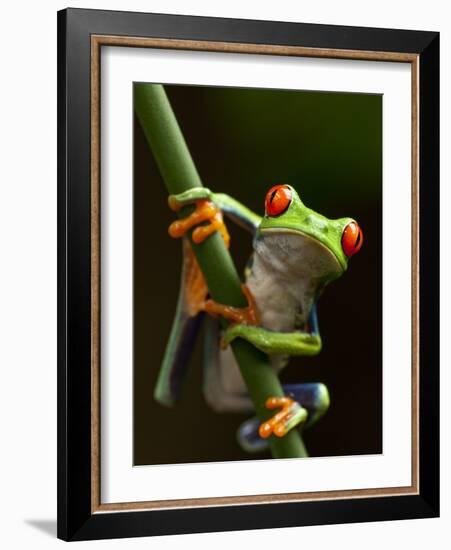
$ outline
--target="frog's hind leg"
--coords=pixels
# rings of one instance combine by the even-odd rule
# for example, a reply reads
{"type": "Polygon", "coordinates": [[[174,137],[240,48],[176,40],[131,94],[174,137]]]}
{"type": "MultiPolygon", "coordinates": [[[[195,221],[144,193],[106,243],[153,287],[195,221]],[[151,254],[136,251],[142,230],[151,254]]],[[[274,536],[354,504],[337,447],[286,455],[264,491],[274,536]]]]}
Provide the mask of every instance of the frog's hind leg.
{"type": "Polygon", "coordinates": [[[181,284],[175,316],[170,335],[163,359],[161,368],[154,392],[155,399],[163,405],[171,406],[178,399],[194,345],[202,320],[204,307],[208,292],[206,283],[187,238],[183,240],[183,258],[181,284]]]}
{"type": "MultiPolygon", "coordinates": [[[[327,387],[321,383],[306,383],[302,384],[291,384],[283,386],[284,393],[300,404],[308,411],[308,416],[303,428],[308,428],[317,421],[327,412],[330,402],[327,387]]],[[[237,438],[240,445],[246,452],[254,453],[263,451],[268,448],[268,440],[260,437],[259,432],[261,421],[256,417],[252,417],[241,424],[237,432],[237,438]]]]}
{"type": "Polygon", "coordinates": [[[259,434],[259,430],[261,423],[260,419],[256,417],[252,417],[241,424],[237,431],[237,440],[240,446],[245,452],[254,453],[262,452],[268,449],[268,439],[261,438],[259,434]]]}
{"type": "Polygon", "coordinates": [[[204,383],[203,390],[206,401],[215,412],[252,412],[254,408],[241,375],[240,371],[230,347],[224,350],[220,348],[220,325],[218,320],[207,316],[205,320],[204,355],[204,383]]]}

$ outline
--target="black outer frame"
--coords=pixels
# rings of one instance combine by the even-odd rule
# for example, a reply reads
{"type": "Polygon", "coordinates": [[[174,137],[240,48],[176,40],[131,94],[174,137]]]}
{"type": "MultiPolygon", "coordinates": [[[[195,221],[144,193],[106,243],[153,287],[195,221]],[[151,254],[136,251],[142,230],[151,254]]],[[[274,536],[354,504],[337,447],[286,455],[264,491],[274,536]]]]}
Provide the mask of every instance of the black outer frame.
{"type": "Polygon", "coordinates": [[[77,540],[233,530],[432,517],[439,516],[439,131],[439,33],[431,32],[337,26],[77,9],[58,11],[58,537],[67,540],[77,540]],[[420,55],[419,101],[420,105],[419,135],[420,297],[420,438],[420,495],[318,501],[103,513],[91,513],[91,348],[90,147],[90,34],[180,39],[390,52],[411,53],[420,55]]]}

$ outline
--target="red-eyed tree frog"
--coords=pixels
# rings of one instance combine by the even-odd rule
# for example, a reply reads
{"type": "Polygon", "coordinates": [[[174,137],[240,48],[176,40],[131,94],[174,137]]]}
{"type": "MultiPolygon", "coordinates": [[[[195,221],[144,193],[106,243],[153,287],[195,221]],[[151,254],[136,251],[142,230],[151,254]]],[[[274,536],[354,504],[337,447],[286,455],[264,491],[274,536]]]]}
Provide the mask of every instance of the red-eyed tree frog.
{"type": "MultiPolygon", "coordinates": [[[[262,218],[228,195],[212,192],[206,188],[195,188],[169,198],[169,205],[175,212],[186,205],[194,204],[196,208],[192,214],[171,224],[169,232],[173,238],[183,237],[184,259],[180,294],[175,318],[155,390],[155,397],[161,404],[172,405],[178,397],[201,320],[207,314],[204,360],[204,394],[207,402],[215,411],[253,412],[254,408],[229,344],[236,338],[243,338],[268,355],[274,369],[280,372],[292,355],[318,355],[322,346],[316,311],[316,301],[326,285],[343,274],[347,268],[349,258],[360,250],[363,240],[362,232],[356,221],[350,218],[331,220],[306,207],[293,187],[288,185],[276,185],[268,191],[265,201],[265,212],[262,218]],[[215,231],[219,230],[228,246],[229,238],[223,219],[223,214],[253,234],[253,252],[246,268],[243,289],[248,301],[248,307],[240,309],[216,303],[208,298],[208,289],[185,233],[195,227],[191,237],[195,243],[200,243],[215,231]],[[222,316],[231,323],[221,334],[217,316],[222,316]]],[[[255,416],[244,422],[238,429],[238,441],[244,449],[251,452],[264,449],[271,434],[281,437],[296,425],[312,425],[327,411],[329,404],[328,390],[322,383],[284,385],[285,398],[269,397],[266,408],[280,409],[269,421],[261,423],[255,416]]]]}

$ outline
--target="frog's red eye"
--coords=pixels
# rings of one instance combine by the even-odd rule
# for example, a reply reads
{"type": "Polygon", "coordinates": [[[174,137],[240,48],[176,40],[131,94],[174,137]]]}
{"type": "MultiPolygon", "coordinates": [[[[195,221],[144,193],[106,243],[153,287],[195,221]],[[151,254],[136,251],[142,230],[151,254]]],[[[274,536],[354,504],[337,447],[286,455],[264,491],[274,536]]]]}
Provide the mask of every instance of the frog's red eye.
{"type": "Polygon", "coordinates": [[[362,231],[359,226],[356,222],[350,222],[345,228],[342,235],[342,246],[343,250],[347,257],[351,257],[359,251],[363,243],[363,235],[362,231]]]}
{"type": "Polygon", "coordinates": [[[270,217],[276,217],[284,213],[288,208],[292,200],[292,193],[290,187],[286,185],[276,185],[271,188],[268,192],[266,196],[265,204],[266,212],[270,217]]]}

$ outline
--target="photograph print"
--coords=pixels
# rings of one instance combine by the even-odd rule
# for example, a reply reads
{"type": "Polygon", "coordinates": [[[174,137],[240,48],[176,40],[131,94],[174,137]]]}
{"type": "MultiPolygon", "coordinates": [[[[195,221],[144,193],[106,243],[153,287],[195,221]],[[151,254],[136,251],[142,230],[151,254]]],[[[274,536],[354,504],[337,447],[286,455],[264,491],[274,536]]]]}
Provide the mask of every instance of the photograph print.
{"type": "Polygon", "coordinates": [[[134,82],[133,189],[133,457],[135,466],[307,457],[325,457],[382,454],[382,95],[272,89],[195,86],[134,82]]]}

